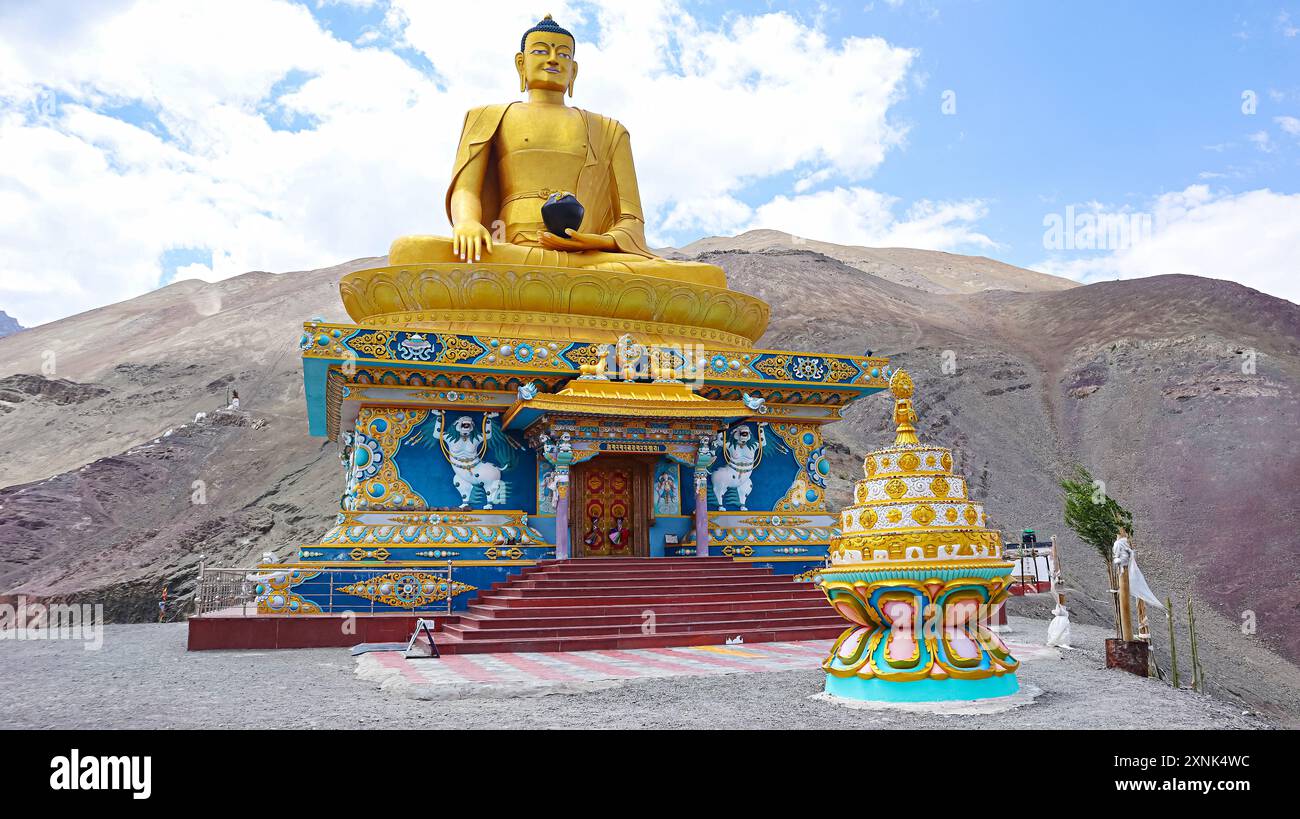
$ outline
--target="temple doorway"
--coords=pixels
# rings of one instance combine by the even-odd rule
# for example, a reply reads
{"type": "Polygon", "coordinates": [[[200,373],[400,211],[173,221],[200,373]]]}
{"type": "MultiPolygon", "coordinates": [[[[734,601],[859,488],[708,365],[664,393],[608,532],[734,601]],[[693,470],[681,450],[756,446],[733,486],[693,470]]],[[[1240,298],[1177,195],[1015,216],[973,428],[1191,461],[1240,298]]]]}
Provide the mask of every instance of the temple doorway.
{"type": "Polygon", "coordinates": [[[654,515],[651,499],[651,484],[654,458],[600,455],[574,467],[574,477],[571,481],[571,536],[572,552],[575,557],[648,557],[650,553],[648,538],[654,515]]]}

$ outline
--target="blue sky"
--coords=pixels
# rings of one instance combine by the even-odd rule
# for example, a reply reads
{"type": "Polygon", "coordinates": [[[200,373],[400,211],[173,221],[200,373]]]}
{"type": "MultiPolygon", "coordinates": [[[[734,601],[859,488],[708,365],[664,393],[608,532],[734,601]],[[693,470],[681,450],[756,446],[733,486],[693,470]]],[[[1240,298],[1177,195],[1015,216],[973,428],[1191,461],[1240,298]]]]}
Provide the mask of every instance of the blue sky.
{"type": "Polygon", "coordinates": [[[384,252],[391,238],[409,232],[447,232],[440,202],[462,112],[472,105],[518,98],[510,59],[523,29],[547,10],[578,34],[579,87],[574,104],[617,117],[632,130],[651,241],[680,246],[702,236],[766,227],[843,244],[912,246],[982,255],[1084,281],[1177,272],[1228,278],[1297,301],[1300,260],[1300,7],[1295,2],[956,2],[881,0],[865,3],[555,0],[540,7],[518,0],[472,5],[414,0],[235,0],[217,4],[171,0],[113,0],[88,8],[66,0],[0,9],[0,296],[0,306],[29,325],[125,298],[180,278],[218,279],[252,270],[302,269],[384,252]],[[1070,221],[1065,244],[1047,226],[1077,219],[1123,219],[1136,233],[1091,245],[1070,221]]]}

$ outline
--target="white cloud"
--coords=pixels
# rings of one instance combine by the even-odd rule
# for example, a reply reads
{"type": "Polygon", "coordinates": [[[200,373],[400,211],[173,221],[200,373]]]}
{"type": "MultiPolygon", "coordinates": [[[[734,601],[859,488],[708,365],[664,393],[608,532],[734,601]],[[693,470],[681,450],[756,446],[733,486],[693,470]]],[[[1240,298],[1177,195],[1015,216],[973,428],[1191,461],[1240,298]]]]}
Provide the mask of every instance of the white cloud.
{"type": "Polygon", "coordinates": [[[1165,274],[1186,274],[1230,280],[1300,304],[1300,279],[1295,276],[1300,259],[1300,194],[1283,194],[1264,189],[1239,194],[1215,193],[1206,185],[1192,185],[1182,191],[1161,195],[1152,204],[1153,230],[1151,236],[1127,248],[1110,253],[1079,259],[1052,258],[1033,266],[1037,270],[1085,282],[1117,278],[1133,278],[1165,274]]]}
{"type": "Polygon", "coordinates": [[[1292,116],[1279,116],[1274,118],[1283,131],[1293,136],[1300,137],[1300,119],[1292,116]]]}
{"type": "Polygon", "coordinates": [[[1287,38],[1293,38],[1300,34],[1300,26],[1295,25],[1292,21],[1289,13],[1285,10],[1280,12],[1276,20],[1276,28],[1287,38]]]}
{"type": "MultiPolygon", "coordinates": [[[[513,58],[520,34],[538,19],[533,0],[454,4],[399,0],[313,0],[308,7],[279,0],[228,0],[219,4],[173,0],[115,0],[91,6],[58,0],[0,11],[0,305],[29,325],[145,292],[164,278],[163,255],[178,248],[210,252],[211,265],[186,259],[174,275],[218,279],[246,271],[302,269],[384,252],[392,238],[407,232],[447,232],[441,198],[464,111],[475,105],[518,98],[513,58]],[[313,14],[339,2],[383,15],[352,44],[334,37],[313,14]]],[[[817,26],[785,13],[729,14],[719,26],[704,25],[676,1],[555,0],[549,8],[561,23],[599,33],[579,41],[576,104],[619,118],[631,129],[651,236],[690,239],[797,207],[827,206],[843,190],[877,209],[853,219],[826,220],[845,232],[820,237],[849,243],[862,236],[911,238],[929,245],[988,241],[962,225],[961,206],[917,204],[906,217],[894,218],[895,199],[860,187],[906,135],[886,114],[903,93],[915,53],[874,38],[832,39],[817,26]],[[753,207],[741,200],[757,185],[798,194],[753,207]],[[826,184],[850,186],[817,193],[826,184]]]]}
{"type": "Polygon", "coordinates": [[[1261,130],[1248,135],[1247,139],[1260,150],[1266,153],[1270,153],[1274,151],[1275,147],[1268,132],[1261,130]]]}
{"type": "Polygon", "coordinates": [[[987,214],[987,204],[979,200],[935,203],[924,201],[912,205],[901,219],[895,214],[899,199],[865,188],[836,188],[811,194],[777,197],[756,209],[748,223],[742,229],[770,228],[809,238],[847,244],[948,250],[965,246],[992,248],[997,246],[995,242],[975,229],[975,224],[987,214]]]}

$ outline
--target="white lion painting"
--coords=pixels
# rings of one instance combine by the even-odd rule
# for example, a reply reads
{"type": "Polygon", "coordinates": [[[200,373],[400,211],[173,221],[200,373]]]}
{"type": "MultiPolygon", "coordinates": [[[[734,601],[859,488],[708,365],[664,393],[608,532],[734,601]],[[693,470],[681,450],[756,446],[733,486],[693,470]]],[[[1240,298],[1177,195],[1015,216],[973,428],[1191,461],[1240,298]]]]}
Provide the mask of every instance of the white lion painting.
{"type": "Polygon", "coordinates": [[[759,464],[764,454],[774,452],[785,454],[790,451],[778,437],[768,435],[765,422],[758,422],[756,435],[752,432],[749,424],[735,425],[725,432],[719,432],[713,446],[721,452],[723,465],[712,472],[710,478],[719,511],[726,511],[724,498],[728,490],[735,487],[740,511],[748,511],[747,500],[753,488],[752,474],[759,464]]]}
{"type": "Polygon", "coordinates": [[[454,486],[462,498],[461,509],[469,509],[475,487],[482,487],[485,497],[484,509],[492,509],[496,505],[506,503],[508,486],[501,475],[513,465],[517,445],[498,429],[495,421],[499,413],[486,413],[480,431],[471,415],[463,415],[456,419],[449,430],[444,427],[444,412],[434,411],[434,436],[440,441],[444,455],[452,467],[454,486]]]}

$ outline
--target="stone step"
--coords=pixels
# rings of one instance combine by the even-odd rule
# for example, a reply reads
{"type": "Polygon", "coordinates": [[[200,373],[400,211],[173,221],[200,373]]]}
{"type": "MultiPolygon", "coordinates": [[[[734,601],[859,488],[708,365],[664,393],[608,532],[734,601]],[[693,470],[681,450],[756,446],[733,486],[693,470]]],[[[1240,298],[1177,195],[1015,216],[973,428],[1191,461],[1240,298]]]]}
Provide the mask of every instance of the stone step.
{"type": "Polygon", "coordinates": [[[656,570],[652,569],[619,571],[564,571],[548,570],[534,571],[532,567],[528,567],[519,575],[512,575],[507,582],[542,580],[560,582],[592,580],[615,582],[643,580],[662,580],[675,581],[680,579],[701,578],[755,578],[776,576],[769,567],[740,567],[724,569],[711,569],[704,567],[694,569],[656,570]]]}
{"type": "MultiPolygon", "coordinates": [[[[489,603],[473,603],[465,615],[476,614],[495,618],[516,619],[555,617],[629,616],[641,619],[648,607],[644,604],[605,605],[597,604],[566,606],[502,606],[489,603]]],[[[719,602],[661,603],[652,607],[656,616],[705,614],[720,611],[749,612],[767,609],[829,607],[823,598],[787,598],[781,599],[751,598],[743,600],[719,602]]]]}
{"type": "Polygon", "coordinates": [[[593,557],[571,559],[560,561],[552,559],[538,561],[535,565],[539,569],[548,569],[558,571],[609,571],[640,570],[646,568],[652,568],[660,570],[679,570],[703,567],[717,567],[742,565],[727,557],[674,557],[652,558],[620,557],[593,557]]]}
{"type": "Polygon", "coordinates": [[[591,595],[566,594],[554,595],[547,594],[542,590],[520,590],[502,589],[491,593],[479,595],[475,602],[508,607],[527,605],[537,607],[545,606],[628,605],[653,606],[680,603],[741,602],[757,599],[781,600],[814,598],[820,593],[810,589],[800,589],[792,582],[789,590],[767,587],[753,590],[729,592],[701,592],[674,594],[671,590],[654,593],[629,594],[621,590],[613,590],[591,595]]]}
{"type": "MultiPolygon", "coordinates": [[[[466,641],[599,636],[622,636],[648,633],[640,623],[617,625],[602,624],[566,626],[542,625],[540,620],[536,626],[530,627],[487,629],[469,628],[465,622],[445,626],[443,632],[466,641]]],[[[834,627],[842,631],[848,624],[827,607],[826,613],[815,615],[724,620],[701,619],[680,623],[667,624],[656,621],[652,634],[686,634],[704,631],[725,631],[768,630],[793,627],[834,627]]]]}
{"type": "MultiPolygon", "coordinates": [[[[645,595],[723,592],[734,593],[772,589],[788,589],[796,584],[788,579],[774,577],[770,578],[727,578],[719,580],[704,578],[692,578],[679,581],[634,581],[623,583],[612,583],[601,581],[517,581],[502,585],[488,593],[514,597],[596,596],[607,595],[645,595]]],[[[820,594],[812,584],[804,584],[808,590],[820,594]]]]}
{"type": "MultiPolygon", "coordinates": [[[[488,611],[473,611],[462,614],[459,622],[467,630],[492,631],[498,629],[522,628],[531,626],[542,627],[595,626],[599,625],[615,628],[626,626],[640,627],[646,620],[642,610],[603,615],[577,614],[558,616],[545,616],[551,613],[549,609],[531,610],[521,615],[518,609],[496,609],[488,611]]],[[[750,621],[786,617],[837,616],[825,603],[793,601],[785,607],[706,608],[692,611],[665,613],[655,612],[655,624],[687,624],[697,621],[750,621]]]]}
{"type": "MultiPolygon", "coordinates": [[[[548,637],[464,640],[451,633],[439,633],[436,638],[439,651],[444,654],[581,651],[713,645],[723,645],[739,637],[742,643],[777,642],[835,639],[849,626],[840,619],[835,625],[791,626],[773,628],[757,627],[687,632],[647,634],[609,634],[597,636],[548,637]]],[[[422,634],[416,642],[426,642],[422,634]]]]}

